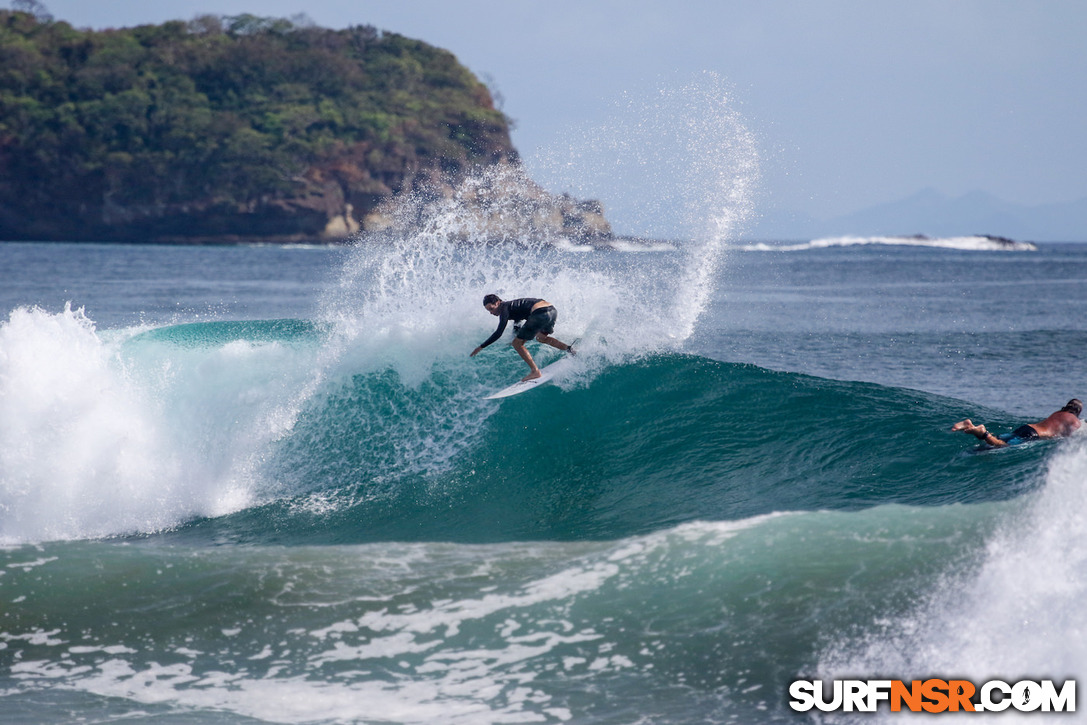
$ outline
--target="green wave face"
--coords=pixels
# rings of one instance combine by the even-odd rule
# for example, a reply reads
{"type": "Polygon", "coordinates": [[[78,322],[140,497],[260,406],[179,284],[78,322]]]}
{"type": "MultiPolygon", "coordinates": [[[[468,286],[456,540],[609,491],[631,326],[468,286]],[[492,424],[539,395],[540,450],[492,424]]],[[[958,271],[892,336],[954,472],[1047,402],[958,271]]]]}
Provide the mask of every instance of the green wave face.
{"type": "Polygon", "coordinates": [[[1041,447],[1002,451],[992,456],[973,456],[971,443],[946,431],[958,408],[955,401],[912,391],[784,373],[686,355],[668,354],[606,369],[585,386],[568,389],[550,385],[486,408],[459,388],[454,375],[437,375],[420,386],[407,387],[391,369],[352,377],[342,387],[313,402],[279,446],[264,475],[276,483],[276,500],[223,519],[196,522],[178,535],[215,535],[252,540],[338,542],[441,540],[469,542],[621,538],[699,520],[737,520],[780,511],[850,510],[886,504],[931,505],[1001,500],[1022,492],[1035,483],[1041,447]]]}

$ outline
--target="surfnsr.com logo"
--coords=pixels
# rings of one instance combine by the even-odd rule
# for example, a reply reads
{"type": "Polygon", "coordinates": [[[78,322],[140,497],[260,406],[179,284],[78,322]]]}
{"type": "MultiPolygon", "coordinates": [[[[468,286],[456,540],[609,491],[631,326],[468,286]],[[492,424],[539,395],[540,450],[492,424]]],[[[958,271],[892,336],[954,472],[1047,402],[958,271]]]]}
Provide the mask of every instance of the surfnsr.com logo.
{"type": "Polygon", "coordinates": [[[830,693],[825,692],[822,680],[796,680],[789,686],[790,706],[795,711],[806,712],[814,708],[824,712],[876,712],[880,704],[886,702],[893,713],[903,710],[933,713],[956,712],[1001,712],[1010,708],[1022,712],[1075,712],[1076,698],[1076,680],[1067,680],[1059,687],[1051,680],[1024,680],[1012,684],[999,680],[988,681],[979,687],[967,680],[933,679],[906,681],[898,680],[834,680],[830,693]]]}

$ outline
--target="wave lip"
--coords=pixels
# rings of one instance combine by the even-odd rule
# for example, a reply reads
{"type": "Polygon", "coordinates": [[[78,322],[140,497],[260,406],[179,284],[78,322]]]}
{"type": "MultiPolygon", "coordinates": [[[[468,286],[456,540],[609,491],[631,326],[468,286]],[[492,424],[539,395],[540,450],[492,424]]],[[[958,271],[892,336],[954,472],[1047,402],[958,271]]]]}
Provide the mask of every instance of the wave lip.
{"type": "Polygon", "coordinates": [[[798,251],[844,247],[867,246],[907,246],[952,249],[964,251],[1037,251],[1037,247],[1034,243],[1017,241],[993,235],[976,235],[932,238],[924,235],[900,236],[846,236],[819,238],[807,242],[792,244],[777,244],[757,243],[740,247],[745,251],[798,251]]]}

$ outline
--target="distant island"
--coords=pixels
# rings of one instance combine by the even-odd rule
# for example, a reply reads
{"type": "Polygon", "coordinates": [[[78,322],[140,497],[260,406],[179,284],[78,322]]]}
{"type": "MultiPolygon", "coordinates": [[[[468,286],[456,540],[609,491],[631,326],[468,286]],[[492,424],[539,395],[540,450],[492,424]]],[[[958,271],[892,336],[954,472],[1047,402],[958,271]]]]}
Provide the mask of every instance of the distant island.
{"type": "MultiPolygon", "coordinates": [[[[189,21],[98,31],[74,28],[43,13],[0,10],[0,240],[215,242],[259,240],[344,239],[361,229],[387,227],[390,219],[381,206],[406,193],[438,194],[482,167],[518,167],[507,117],[495,107],[490,91],[448,51],[365,25],[336,31],[285,19],[207,15],[189,21]]],[[[607,238],[611,233],[598,203],[553,196],[533,186],[532,197],[546,200],[554,213],[539,215],[548,232],[579,239],[607,238]]]]}

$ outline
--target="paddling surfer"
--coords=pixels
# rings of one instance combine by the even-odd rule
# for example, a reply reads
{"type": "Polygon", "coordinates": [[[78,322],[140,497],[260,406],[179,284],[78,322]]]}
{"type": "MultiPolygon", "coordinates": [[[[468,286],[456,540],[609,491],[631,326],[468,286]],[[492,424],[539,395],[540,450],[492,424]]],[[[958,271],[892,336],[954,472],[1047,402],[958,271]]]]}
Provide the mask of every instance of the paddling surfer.
{"type": "Polygon", "coordinates": [[[1082,413],[1083,406],[1080,400],[1072,399],[1064,407],[1050,415],[1042,421],[1021,426],[1011,433],[998,437],[988,432],[984,425],[975,425],[968,419],[955,423],[950,430],[969,433],[990,446],[1001,447],[1036,439],[1048,439],[1066,437],[1079,428],[1081,424],[1078,416],[1082,413]]]}
{"type": "Polygon", "coordinates": [[[523,381],[531,380],[542,376],[540,370],[525,346],[526,341],[533,339],[569,353],[576,354],[572,347],[550,336],[554,330],[558,312],[553,305],[545,300],[537,298],[521,298],[504,302],[496,294],[487,294],[483,301],[484,307],[493,315],[499,317],[498,327],[490,337],[469,354],[473,357],[500,338],[509,320],[525,320],[516,333],[512,345],[519,355],[530,366],[530,373],[524,377],[523,381]]]}

